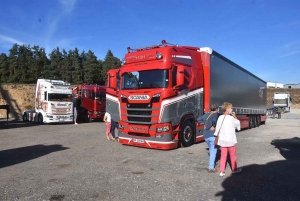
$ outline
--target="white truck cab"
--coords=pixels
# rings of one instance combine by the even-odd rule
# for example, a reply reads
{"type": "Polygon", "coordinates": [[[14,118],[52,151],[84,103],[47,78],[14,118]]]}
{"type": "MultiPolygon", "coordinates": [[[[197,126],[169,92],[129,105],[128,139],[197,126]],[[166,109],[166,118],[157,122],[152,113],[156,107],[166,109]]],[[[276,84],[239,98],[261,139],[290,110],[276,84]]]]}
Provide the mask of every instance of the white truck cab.
{"type": "Polygon", "coordinates": [[[71,84],[60,80],[38,79],[37,82],[35,94],[35,111],[29,110],[24,111],[23,116],[23,121],[32,121],[37,122],[41,124],[44,123],[73,122],[73,112],[72,93],[72,89],[71,84]]]}
{"type": "Polygon", "coordinates": [[[285,112],[290,112],[291,106],[291,98],[289,93],[287,92],[276,92],[274,93],[273,102],[273,106],[276,107],[283,107],[285,112]]]}

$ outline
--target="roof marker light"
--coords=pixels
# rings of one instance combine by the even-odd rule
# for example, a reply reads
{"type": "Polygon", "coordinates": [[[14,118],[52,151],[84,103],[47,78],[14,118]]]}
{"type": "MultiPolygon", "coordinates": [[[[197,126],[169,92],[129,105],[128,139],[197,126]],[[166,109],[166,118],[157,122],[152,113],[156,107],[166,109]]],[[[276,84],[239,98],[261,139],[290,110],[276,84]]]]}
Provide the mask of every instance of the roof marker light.
{"type": "Polygon", "coordinates": [[[158,52],[156,54],[156,59],[162,59],[163,56],[162,53],[158,52]]]}

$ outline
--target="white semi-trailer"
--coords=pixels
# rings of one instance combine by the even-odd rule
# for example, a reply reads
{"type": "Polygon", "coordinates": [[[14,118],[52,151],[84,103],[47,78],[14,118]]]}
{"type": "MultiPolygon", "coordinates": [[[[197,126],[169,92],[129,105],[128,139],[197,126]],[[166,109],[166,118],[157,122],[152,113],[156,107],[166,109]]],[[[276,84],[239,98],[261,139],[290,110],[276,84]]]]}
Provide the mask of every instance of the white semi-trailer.
{"type": "Polygon", "coordinates": [[[71,84],[60,80],[38,79],[35,92],[35,110],[28,110],[24,111],[23,116],[23,121],[32,121],[37,122],[40,124],[44,123],[73,122],[73,112],[72,93],[72,89],[71,84]]]}

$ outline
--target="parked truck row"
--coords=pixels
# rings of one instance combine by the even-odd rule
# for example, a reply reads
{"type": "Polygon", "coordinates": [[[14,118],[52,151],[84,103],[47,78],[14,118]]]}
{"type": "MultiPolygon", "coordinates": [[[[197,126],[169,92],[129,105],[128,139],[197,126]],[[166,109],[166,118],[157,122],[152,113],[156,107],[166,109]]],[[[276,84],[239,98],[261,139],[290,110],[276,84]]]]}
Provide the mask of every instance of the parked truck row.
{"type": "MultiPolygon", "coordinates": [[[[113,121],[118,122],[119,143],[123,144],[158,149],[173,149],[181,146],[186,147],[203,140],[203,126],[195,121],[198,117],[209,111],[210,105],[214,103],[221,105],[225,102],[233,103],[233,109],[241,123],[241,128],[255,128],[266,122],[266,82],[207,46],[202,48],[197,47],[172,45],[163,40],[161,44],[135,49],[127,48],[128,52],[125,56],[121,68],[108,71],[107,86],[80,84],[72,89],[71,84],[58,80],[38,79],[35,94],[35,111],[28,110],[23,113],[23,121],[34,121],[40,123],[73,122],[73,106],[77,109],[78,118],[88,122],[93,119],[102,118],[106,110],[110,113],[113,121]]],[[[274,97],[274,104],[278,101],[274,97]]]]}
{"type": "Polygon", "coordinates": [[[210,48],[206,47],[202,48],[187,46],[180,46],[169,44],[164,39],[161,44],[137,49],[127,48],[128,52],[125,57],[121,68],[108,71],[108,77],[106,93],[106,109],[111,115],[113,120],[119,122],[119,142],[123,144],[158,149],[172,149],[182,146],[186,147],[203,140],[203,126],[195,122],[198,117],[209,111],[211,103],[216,103],[221,106],[223,102],[231,102],[240,122],[242,128],[252,128],[257,127],[264,123],[266,119],[266,82],[210,48]]]}

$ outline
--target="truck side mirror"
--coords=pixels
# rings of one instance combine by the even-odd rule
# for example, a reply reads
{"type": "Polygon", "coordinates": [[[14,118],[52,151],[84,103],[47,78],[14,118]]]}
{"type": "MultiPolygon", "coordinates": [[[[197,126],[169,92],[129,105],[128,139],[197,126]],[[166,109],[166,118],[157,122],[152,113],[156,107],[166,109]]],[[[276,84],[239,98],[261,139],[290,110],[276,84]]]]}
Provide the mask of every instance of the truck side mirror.
{"type": "Polygon", "coordinates": [[[177,69],[176,79],[177,81],[177,87],[183,85],[184,85],[184,80],[185,76],[184,75],[184,70],[185,72],[184,66],[178,66],[177,69]]]}
{"type": "Polygon", "coordinates": [[[113,88],[114,89],[118,88],[117,87],[117,82],[116,84],[117,81],[116,76],[116,72],[111,72],[108,74],[109,78],[109,87],[113,88]]]}

